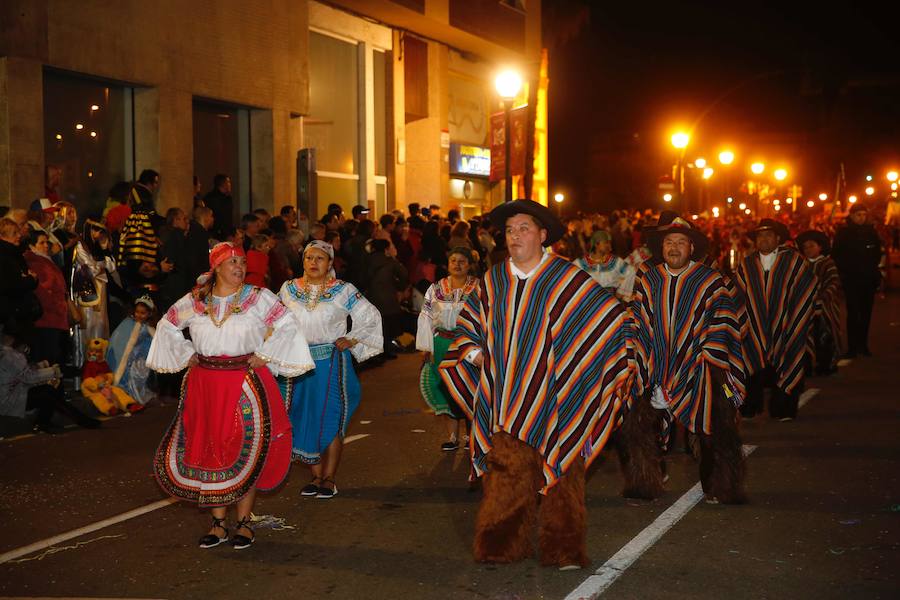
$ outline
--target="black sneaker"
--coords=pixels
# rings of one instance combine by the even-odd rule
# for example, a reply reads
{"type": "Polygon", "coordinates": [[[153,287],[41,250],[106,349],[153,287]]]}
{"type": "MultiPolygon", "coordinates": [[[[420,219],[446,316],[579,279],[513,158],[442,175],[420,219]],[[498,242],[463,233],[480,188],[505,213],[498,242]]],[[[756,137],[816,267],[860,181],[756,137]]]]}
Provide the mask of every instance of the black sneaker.
{"type": "Polygon", "coordinates": [[[315,482],[321,482],[321,478],[314,477],[308,484],[301,489],[300,494],[302,496],[316,496],[319,492],[319,487],[315,482]]]}
{"type": "Polygon", "coordinates": [[[441,450],[449,452],[450,451],[455,451],[459,449],[458,442],[454,441],[446,441],[441,446],[441,450]]]}

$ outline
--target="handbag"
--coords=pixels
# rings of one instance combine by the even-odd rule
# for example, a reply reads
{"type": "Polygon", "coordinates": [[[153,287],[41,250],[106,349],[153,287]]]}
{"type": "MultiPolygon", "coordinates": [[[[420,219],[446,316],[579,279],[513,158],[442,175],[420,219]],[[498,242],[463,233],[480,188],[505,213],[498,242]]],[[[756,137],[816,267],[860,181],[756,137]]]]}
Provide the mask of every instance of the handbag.
{"type": "Polygon", "coordinates": [[[72,288],[73,296],[77,304],[82,307],[89,307],[96,306],[100,301],[100,295],[98,287],[94,277],[88,265],[83,264],[76,267],[73,273],[72,288]]]}

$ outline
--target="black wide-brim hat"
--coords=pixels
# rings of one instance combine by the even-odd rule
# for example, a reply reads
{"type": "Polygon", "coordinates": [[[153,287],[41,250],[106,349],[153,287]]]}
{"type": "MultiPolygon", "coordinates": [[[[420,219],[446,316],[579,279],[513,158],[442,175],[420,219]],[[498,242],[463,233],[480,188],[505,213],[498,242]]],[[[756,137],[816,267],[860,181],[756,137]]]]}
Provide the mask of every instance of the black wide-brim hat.
{"type": "Polygon", "coordinates": [[[663,260],[662,244],[665,237],[670,234],[675,233],[686,235],[691,241],[693,245],[692,260],[697,261],[701,260],[706,254],[708,248],[709,242],[708,238],[700,231],[688,222],[681,218],[676,216],[668,224],[661,224],[655,227],[650,231],[646,233],[647,244],[654,256],[663,260]]]}
{"type": "Polygon", "coordinates": [[[786,225],[770,218],[765,218],[760,220],[758,226],[752,231],[747,234],[749,238],[755,240],[757,233],[761,231],[773,231],[780,237],[781,243],[788,242],[791,238],[790,233],[786,225]]]}
{"type": "Polygon", "coordinates": [[[798,249],[802,250],[803,244],[807,241],[814,241],[820,246],[823,254],[829,254],[831,249],[829,237],[824,233],[817,230],[807,230],[800,234],[795,238],[795,242],[798,249]]]}
{"type": "Polygon", "coordinates": [[[535,218],[547,232],[546,240],[542,243],[545,247],[549,246],[561,239],[565,233],[565,229],[561,222],[548,207],[533,201],[521,199],[500,204],[489,213],[488,217],[491,223],[500,229],[504,229],[507,219],[517,214],[527,214],[535,218]]]}

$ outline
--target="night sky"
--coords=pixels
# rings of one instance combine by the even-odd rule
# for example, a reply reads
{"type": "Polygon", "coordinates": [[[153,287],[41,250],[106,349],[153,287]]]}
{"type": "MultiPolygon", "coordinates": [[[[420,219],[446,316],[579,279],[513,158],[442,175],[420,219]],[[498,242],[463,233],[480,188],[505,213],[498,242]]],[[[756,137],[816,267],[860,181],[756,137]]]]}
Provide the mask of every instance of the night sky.
{"type": "Polygon", "coordinates": [[[550,191],[563,190],[572,201],[568,209],[605,210],[623,206],[644,207],[657,203],[655,185],[659,177],[671,169],[674,153],[668,141],[674,125],[688,126],[706,110],[695,131],[686,158],[702,155],[710,161],[724,145],[732,146],[745,169],[751,156],[769,163],[784,162],[805,193],[832,188],[840,165],[843,161],[849,188],[858,187],[867,171],[881,177],[888,166],[900,167],[900,10],[879,8],[872,4],[849,4],[838,11],[821,4],[703,3],[590,2],[586,0],[544,0],[544,43],[550,50],[550,191]]]}

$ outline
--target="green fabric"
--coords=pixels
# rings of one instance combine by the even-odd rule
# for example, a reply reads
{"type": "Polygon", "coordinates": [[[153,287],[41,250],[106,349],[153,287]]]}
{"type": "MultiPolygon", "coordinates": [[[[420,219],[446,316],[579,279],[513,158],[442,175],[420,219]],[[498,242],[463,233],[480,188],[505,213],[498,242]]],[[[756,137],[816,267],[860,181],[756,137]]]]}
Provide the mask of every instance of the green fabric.
{"type": "Polygon", "coordinates": [[[447,390],[438,373],[436,365],[442,361],[452,341],[447,338],[434,335],[432,360],[423,364],[420,375],[420,391],[425,401],[434,411],[436,415],[448,415],[456,419],[462,418],[462,413],[455,403],[449,396],[447,390]]]}

